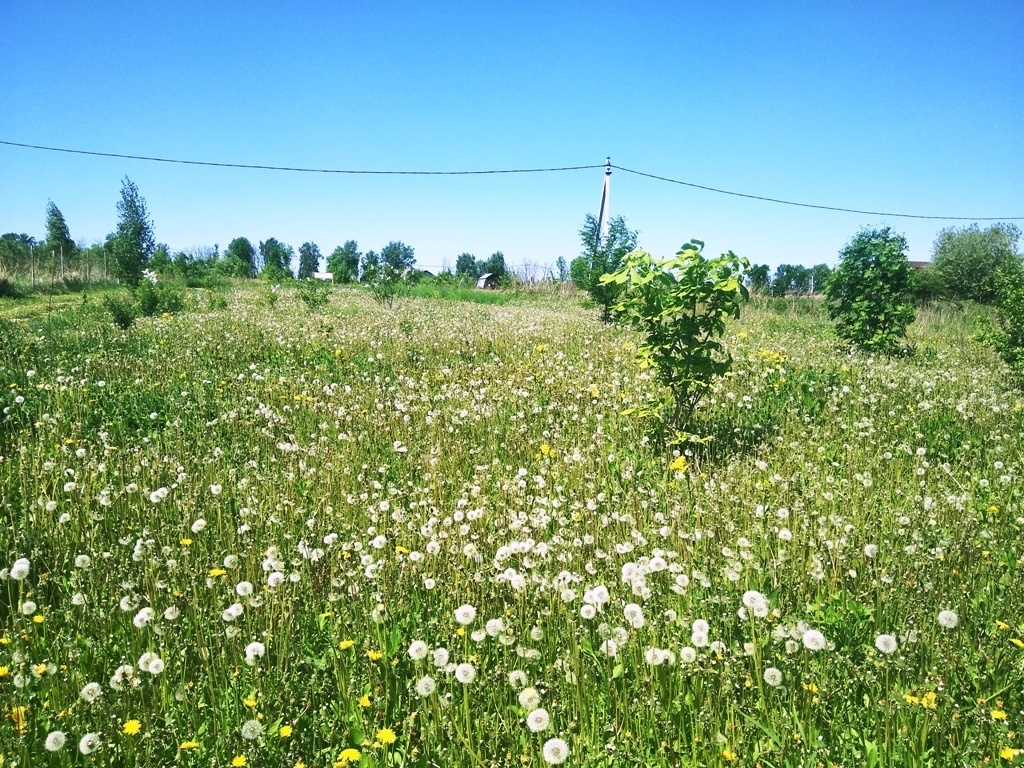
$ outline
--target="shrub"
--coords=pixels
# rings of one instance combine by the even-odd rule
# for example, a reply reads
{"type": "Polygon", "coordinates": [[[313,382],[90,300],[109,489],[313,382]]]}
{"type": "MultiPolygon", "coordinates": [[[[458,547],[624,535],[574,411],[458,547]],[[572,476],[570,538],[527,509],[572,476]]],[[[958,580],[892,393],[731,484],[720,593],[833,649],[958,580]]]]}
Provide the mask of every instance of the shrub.
{"type": "Polygon", "coordinates": [[[298,282],[298,295],[309,311],[315,311],[320,309],[326,305],[330,298],[331,284],[324,281],[313,279],[305,279],[298,282]]]}
{"type": "Polygon", "coordinates": [[[401,276],[394,268],[387,264],[381,264],[370,267],[364,275],[364,281],[369,287],[374,300],[382,306],[391,308],[395,298],[402,286],[401,276]]]}
{"type": "Polygon", "coordinates": [[[946,298],[949,294],[948,286],[942,273],[932,265],[923,268],[911,270],[910,281],[911,293],[916,303],[921,303],[946,298]]]}
{"type": "Polygon", "coordinates": [[[981,337],[996,350],[1010,367],[1018,384],[1024,383],[1024,266],[1019,260],[1015,259],[1004,264],[997,273],[994,280],[996,303],[996,324],[981,337]]]}
{"type": "Polygon", "coordinates": [[[112,294],[104,297],[104,306],[112,316],[114,323],[121,328],[126,330],[131,327],[139,315],[139,308],[134,299],[129,295],[112,294]]]}
{"type": "MultiPolygon", "coordinates": [[[[606,285],[614,284],[625,290],[614,309],[623,320],[641,332],[645,339],[638,349],[638,360],[642,368],[653,369],[670,394],[663,413],[674,428],[685,430],[695,409],[716,378],[726,374],[733,360],[716,339],[724,333],[726,317],[739,318],[741,303],[749,297],[743,282],[743,273],[749,266],[748,261],[730,252],[713,259],[702,257],[703,241],[691,240],[672,258],[658,262],[646,251],[635,251],[627,255],[620,269],[599,279],[606,285]]],[[[677,441],[691,437],[683,431],[676,434],[677,441]]]]}
{"type": "Polygon", "coordinates": [[[879,230],[864,229],[840,252],[841,260],[826,286],[826,307],[840,337],[869,351],[890,354],[896,352],[908,326],[914,320],[915,310],[910,301],[911,282],[910,269],[906,254],[907,244],[905,236],[893,234],[889,227],[879,230]]]}
{"type": "Polygon", "coordinates": [[[935,267],[943,276],[949,289],[956,298],[973,300],[983,303],[992,303],[996,298],[995,276],[1003,265],[1019,258],[1016,253],[1016,246],[1022,232],[1014,224],[996,223],[982,230],[975,224],[962,228],[948,228],[940,232],[933,247],[933,260],[935,267]]]}

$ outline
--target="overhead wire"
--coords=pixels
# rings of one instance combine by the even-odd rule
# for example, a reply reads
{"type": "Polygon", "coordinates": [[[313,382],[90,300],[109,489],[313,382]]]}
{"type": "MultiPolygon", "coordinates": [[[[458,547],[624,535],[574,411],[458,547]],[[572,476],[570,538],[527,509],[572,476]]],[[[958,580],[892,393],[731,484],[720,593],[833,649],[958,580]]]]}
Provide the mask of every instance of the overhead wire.
{"type": "MultiPolygon", "coordinates": [[[[601,164],[532,168],[470,170],[383,170],[316,168],[204,161],[63,148],[0,140],[0,145],[60,153],[207,167],[309,173],[355,175],[446,176],[460,176],[562,172],[608,168],[608,164],[601,164]]],[[[969,216],[942,216],[868,210],[800,202],[727,190],[641,171],[610,163],[611,168],[627,173],[690,188],[746,199],[804,208],[856,214],[897,218],[962,221],[1009,221],[1024,220],[1024,216],[985,217],[969,216]]]]}

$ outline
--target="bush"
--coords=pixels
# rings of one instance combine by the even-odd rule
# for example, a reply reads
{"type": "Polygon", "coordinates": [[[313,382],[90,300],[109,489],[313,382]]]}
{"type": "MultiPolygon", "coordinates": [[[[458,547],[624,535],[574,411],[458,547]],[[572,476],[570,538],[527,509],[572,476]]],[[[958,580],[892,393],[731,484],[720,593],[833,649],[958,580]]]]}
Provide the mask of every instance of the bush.
{"type": "Polygon", "coordinates": [[[911,284],[910,269],[906,254],[907,244],[905,236],[893,234],[889,227],[879,230],[862,229],[840,253],[841,259],[826,288],[826,307],[840,337],[869,351],[890,354],[897,352],[908,325],[914,320],[915,310],[910,301],[911,284]]]}
{"type": "Polygon", "coordinates": [[[948,286],[944,277],[940,271],[932,265],[919,269],[912,270],[910,275],[911,295],[917,304],[939,300],[948,296],[948,286]]]}
{"type": "MultiPolygon", "coordinates": [[[[635,251],[627,255],[622,266],[614,274],[602,276],[601,282],[625,290],[615,308],[620,318],[641,332],[645,337],[636,354],[641,367],[655,370],[659,380],[668,390],[667,419],[673,428],[685,430],[697,405],[718,377],[723,376],[731,368],[732,358],[715,339],[724,333],[726,317],[739,318],[741,303],[749,298],[742,275],[750,263],[730,252],[713,259],[705,259],[701,254],[703,242],[692,239],[673,258],[658,262],[646,251],[635,251]]],[[[691,437],[683,432],[676,435],[677,442],[691,437]]]]}
{"type": "Polygon", "coordinates": [[[364,276],[364,281],[369,287],[374,300],[382,306],[389,308],[393,306],[394,299],[403,286],[400,275],[394,268],[387,264],[381,264],[369,268],[364,276]]]}
{"type": "Polygon", "coordinates": [[[983,335],[983,340],[995,348],[1010,367],[1018,384],[1024,384],[1024,266],[1018,259],[1005,263],[994,278],[996,302],[996,325],[983,335]]]}
{"type": "Polygon", "coordinates": [[[135,299],[138,305],[139,313],[143,316],[149,317],[155,315],[158,309],[159,298],[154,284],[149,280],[143,279],[138,285],[135,291],[135,299]]]}
{"type": "Polygon", "coordinates": [[[329,302],[331,289],[331,284],[325,281],[314,279],[306,279],[298,282],[298,295],[309,311],[312,312],[321,309],[329,302]]]}
{"type": "Polygon", "coordinates": [[[933,260],[935,267],[943,276],[953,296],[960,299],[969,299],[984,303],[992,303],[996,298],[995,278],[1001,267],[1015,259],[1019,260],[1015,249],[1022,232],[1013,224],[997,223],[982,231],[976,223],[968,227],[943,229],[939,234],[933,247],[933,260]]]}
{"type": "Polygon", "coordinates": [[[25,291],[16,283],[6,278],[0,278],[0,298],[21,298],[25,295],[25,291]]]}
{"type": "Polygon", "coordinates": [[[139,308],[134,299],[129,295],[112,294],[104,297],[104,305],[107,310],[112,316],[114,323],[121,328],[126,330],[131,327],[139,315],[139,308]]]}

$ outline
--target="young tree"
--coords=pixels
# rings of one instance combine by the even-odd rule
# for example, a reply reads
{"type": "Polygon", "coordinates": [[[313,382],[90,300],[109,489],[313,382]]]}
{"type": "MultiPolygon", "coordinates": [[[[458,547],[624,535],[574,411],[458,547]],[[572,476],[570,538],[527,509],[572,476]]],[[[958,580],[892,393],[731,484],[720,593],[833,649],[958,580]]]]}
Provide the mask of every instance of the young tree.
{"type": "Polygon", "coordinates": [[[952,295],[961,299],[969,299],[984,303],[991,303],[996,297],[995,277],[1000,268],[1010,259],[1019,258],[1015,248],[1022,232],[1013,224],[997,223],[981,231],[977,224],[962,228],[949,228],[941,230],[933,246],[933,264],[942,275],[952,295]]]}
{"type": "Polygon", "coordinates": [[[810,293],[815,294],[823,293],[827,284],[827,282],[833,270],[826,264],[822,263],[814,266],[810,268],[810,293]]]}
{"type": "Polygon", "coordinates": [[[558,282],[567,282],[569,279],[569,268],[564,256],[559,256],[555,263],[556,274],[558,282]]]}
{"type": "Polygon", "coordinates": [[[983,335],[983,339],[996,349],[1010,368],[1015,383],[1019,386],[1024,386],[1024,265],[1019,258],[1005,260],[995,276],[996,306],[994,326],[983,335]]]}
{"type": "Polygon", "coordinates": [[[233,238],[227,247],[224,258],[227,271],[235,276],[250,278],[254,276],[256,263],[256,250],[250,241],[244,237],[233,238]]]}
{"type": "Polygon", "coordinates": [[[583,227],[579,232],[583,247],[581,255],[570,264],[570,274],[576,287],[588,292],[601,309],[602,320],[609,321],[618,298],[624,288],[624,284],[600,280],[602,275],[613,273],[620,269],[626,255],[637,248],[638,233],[627,228],[624,218],[620,216],[610,220],[608,237],[602,239],[598,221],[593,215],[587,213],[583,227]]]}
{"type": "Polygon", "coordinates": [[[134,183],[126,175],[122,182],[121,198],[117,205],[119,220],[113,243],[113,264],[115,276],[132,286],[138,285],[146,266],[156,247],[153,231],[153,224],[149,217],[145,200],[134,183]]]}
{"type": "Polygon", "coordinates": [[[691,240],[671,259],[656,262],[645,250],[628,253],[618,271],[600,277],[601,284],[619,286],[622,290],[616,310],[621,318],[643,334],[644,339],[636,354],[641,368],[652,369],[669,394],[659,414],[678,431],[675,441],[680,442],[691,437],[686,431],[695,408],[717,378],[723,376],[731,366],[732,358],[717,338],[724,334],[726,318],[739,318],[741,304],[749,297],[742,281],[749,262],[730,251],[712,260],[702,257],[703,241],[691,240]]]}
{"type": "Polygon", "coordinates": [[[311,279],[314,273],[319,271],[320,260],[322,256],[317,244],[310,242],[304,242],[299,249],[298,280],[311,279]]]}
{"type": "Polygon", "coordinates": [[[361,255],[359,251],[357,242],[353,240],[345,241],[343,246],[336,247],[327,260],[327,271],[332,273],[334,283],[350,283],[358,280],[361,255]]]}
{"type": "Polygon", "coordinates": [[[865,229],[860,231],[840,253],[841,260],[828,282],[826,290],[826,307],[837,328],[839,336],[869,351],[892,353],[896,351],[908,325],[914,320],[915,310],[910,300],[911,278],[906,252],[907,242],[905,236],[895,234],[887,227],[881,230],[865,229]]]}
{"type": "Polygon", "coordinates": [[[388,265],[400,275],[411,269],[415,263],[414,252],[414,248],[405,244],[400,241],[393,241],[388,243],[382,250],[380,254],[380,261],[388,265]]]}
{"type": "Polygon", "coordinates": [[[63,278],[63,264],[72,261],[77,249],[76,245],[70,236],[68,227],[63,215],[56,205],[50,200],[47,205],[46,214],[46,237],[45,250],[53,255],[53,259],[61,264],[61,274],[63,278]]]}
{"type": "Polygon", "coordinates": [[[365,253],[362,258],[360,280],[365,282],[368,278],[381,263],[379,255],[375,251],[371,250],[365,253]]]}

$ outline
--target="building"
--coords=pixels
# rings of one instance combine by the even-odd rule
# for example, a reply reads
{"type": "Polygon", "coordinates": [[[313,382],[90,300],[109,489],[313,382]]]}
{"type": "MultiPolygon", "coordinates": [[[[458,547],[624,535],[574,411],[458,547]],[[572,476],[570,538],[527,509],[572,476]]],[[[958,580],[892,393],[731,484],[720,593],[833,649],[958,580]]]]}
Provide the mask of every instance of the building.
{"type": "Polygon", "coordinates": [[[477,282],[476,287],[479,289],[497,289],[499,286],[499,278],[495,273],[489,272],[480,276],[477,282]]]}

